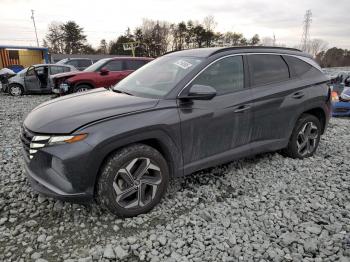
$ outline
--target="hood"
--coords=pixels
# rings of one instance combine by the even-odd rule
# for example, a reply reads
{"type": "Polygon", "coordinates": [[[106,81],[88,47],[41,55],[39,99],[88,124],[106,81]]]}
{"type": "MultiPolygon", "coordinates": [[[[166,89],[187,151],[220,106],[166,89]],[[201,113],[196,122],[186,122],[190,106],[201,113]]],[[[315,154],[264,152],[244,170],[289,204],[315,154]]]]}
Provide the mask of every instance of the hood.
{"type": "Polygon", "coordinates": [[[82,75],[91,73],[92,72],[76,71],[73,71],[69,72],[56,74],[52,76],[52,79],[67,78],[68,78],[78,75],[82,75]]]}
{"type": "Polygon", "coordinates": [[[24,126],[33,132],[45,134],[68,134],[82,126],[95,121],[105,118],[133,112],[148,109],[154,107],[158,102],[158,100],[127,95],[118,93],[101,88],[90,91],[65,96],[61,98],[54,99],[44,103],[35,108],[26,118],[24,122],[24,126]]]}

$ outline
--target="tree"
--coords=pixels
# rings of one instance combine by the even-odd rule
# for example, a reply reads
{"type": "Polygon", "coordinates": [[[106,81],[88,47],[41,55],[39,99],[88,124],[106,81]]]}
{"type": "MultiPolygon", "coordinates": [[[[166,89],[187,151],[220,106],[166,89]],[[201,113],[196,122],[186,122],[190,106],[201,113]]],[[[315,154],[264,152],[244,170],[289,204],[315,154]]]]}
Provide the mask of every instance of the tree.
{"type": "Polygon", "coordinates": [[[61,26],[64,33],[65,52],[68,54],[77,54],[81,52],[86,42],[86,36],[83,32],[83,28],[81,27],[73,21],[69,21],[61,26]]]}
{"type": "Polygon", "coordinates": [[[254,46],[259,44],[260,43],[260,39],[258,34],[255,34],[251,39],[249,43],[250,45],[254,46]]]}
{"type": "Polygon", "coordinates": [[[328,45],[327,42],[326,42],[321,39],[312,39],[309,44],[310,45],[308,49],[312,56],[313,55],[315,58],[318,53],[319,53],[326,50],[328,45]]]}
{"type": "Polygon", "coordinates": [[[80,53],[83,54],[96,54],[96,50],[89,44],[85,45],[83,45],[80,50],[80,53]]]}
{"type": "Polygon", "coordinates": [[[108,54],[108,45],[106,40],[104,39],[103,38],[100,42],[99,48],[98,48],[97,52],[101,54],[108,54]]]}
{"type": "Polygon", "coordinates": [[[63,29],[63,23],[53,22],[49,25],[48,30],[48,32],[45,37],[45,40],[50,52],[56,54],[60,54],[64,53],[65,49],[65,43],[64,41],[65,33],[63,29]]]}
{"type": "Polygon", "coordinates": [[[117,55],[122,55],[129,56],[132,54],[131,51],[132,50],[124,50],[123,44],[125,43],[134,42],[134,39],[127,37],[129,36],[123,35],[121,36],[119,36],[117,40],[110,45],[110,54],[117,55]]]}
{"type": "Polygon", "coordinates": [[[208,16],[207,16],[203,19],[203,23],[204,27],[207,31],[214,31],[217,25],[217,21],[216,23],[214,16],[210,15],[208,16]]]}

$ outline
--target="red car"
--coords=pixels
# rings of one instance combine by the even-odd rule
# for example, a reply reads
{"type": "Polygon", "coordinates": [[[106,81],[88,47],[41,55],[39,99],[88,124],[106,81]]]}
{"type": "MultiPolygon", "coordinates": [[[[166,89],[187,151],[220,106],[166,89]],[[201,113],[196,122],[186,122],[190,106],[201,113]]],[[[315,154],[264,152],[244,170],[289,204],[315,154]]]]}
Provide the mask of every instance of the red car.
{"type": "Polygon", "coordinates": [[[90,89],[101,87],[110,87],[114,85],[134,71],[154,59],[151,58],[138,57],[117,57],[113,58],[101,59],[87,68],[83,71],[72,72],[53,75],[52,79],[54,83],[52,92],[62,95],[78,92],[86,91],[90,89]]]}

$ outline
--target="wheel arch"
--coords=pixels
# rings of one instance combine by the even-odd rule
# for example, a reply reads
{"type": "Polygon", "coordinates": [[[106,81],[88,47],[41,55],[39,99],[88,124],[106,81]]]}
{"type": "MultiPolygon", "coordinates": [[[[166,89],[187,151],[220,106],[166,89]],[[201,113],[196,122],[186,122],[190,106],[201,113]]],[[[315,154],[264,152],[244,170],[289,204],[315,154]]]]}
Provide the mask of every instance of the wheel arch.
{"type": "Polygon", "coordinates": [[[80,86],[82,85],[86,85],[91,87],[91,89],[96,88],[96,87],[92,82],[88,81],[81,81],[76,83],[75,83],[73,87],[74,90],[80,86]]]}
{"type": "Polygon", "coordinates": [[[14,83],[10,83],[7,88],[7,92],[9,93],[10,92],[10,88],[13,86],[20,86],[21,90],[22,88],[23,94],[27,91],[26,90],[23,84],[18,82],[12,82],[14,83]]]}
{"type": "Polygon", "coordinates": [[[298,119],[304,114],[308,114],[312,115],[316,117],[320,120],[322,130],[321,131],[322,135],[324,133],[326,124],[326,114],[324,110],[320,107],[314,107],[316,108],[309,109],[305,111],[300,115],[298,119]]]}
{"type": "Polygon", "coordinates": [[[170,178],[184,175],[183,173],[182,157],[180,153],[174,143],[169,136],[165,134],[160,135],[157,131],[158,135],[151,135],[143,134],[144,136],[142,139],[137,136],[129,138],[129,136],[127,140],[122,139],[116,144],[112,143],[113,147],[109,144],[105,149],[101,150],[97,149],[97,155],[102,153],[101,158],[98,162],[95,170],[97,171],[94,183],[94,194],[95,196],[98,181],[102,167],[104,166],[109,157],[117,151],[123,148],[130,146],[134,144],[142,144],[147,145],[157,150],[165,159],[168,165],[170,174],[170,178]]]}

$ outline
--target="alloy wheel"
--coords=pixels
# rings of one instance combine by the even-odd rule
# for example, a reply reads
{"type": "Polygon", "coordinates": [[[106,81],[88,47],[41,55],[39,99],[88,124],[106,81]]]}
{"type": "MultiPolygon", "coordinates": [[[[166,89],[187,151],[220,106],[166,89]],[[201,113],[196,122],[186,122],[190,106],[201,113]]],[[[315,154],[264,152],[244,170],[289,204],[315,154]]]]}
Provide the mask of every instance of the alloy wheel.
{"type": "Polygon", "coordinates": [[[83,88],[80,88],[76,91],[79,92],[84,92],[90,90],[88,88],[82,87],[83,88]]]}
{"type": "Polygon", "coordinates": [[[304,155],[310,154],[314,151],[317,144],[318,134],[319,132],[317,126],[312,122],[306,122],[301,129],[298,134],[297,139],[297,147],[298,153],[302,156],[306,156],[304,155]]]}
{"type": "Polygon", "coordinates": [[[18,86],[12,86],[10,89],[10,91],[11,95],[16,96],[17,96],[21,95],[22,91],[20,87],[18,86]]]}
{"type": "Polygon", "coordinates": [[[123,168],[119,169],[113,180],[113,187],[116,197],[116,202],[122,207],[127,209],[140,207],[144,207],[152,201],[156,195],[158,188],[162,181],[162,175],[159,167],[155,164],[151,162],[149,158],[136,158],[126,164],[123,168]]]}

